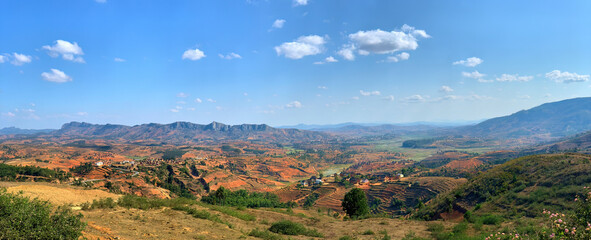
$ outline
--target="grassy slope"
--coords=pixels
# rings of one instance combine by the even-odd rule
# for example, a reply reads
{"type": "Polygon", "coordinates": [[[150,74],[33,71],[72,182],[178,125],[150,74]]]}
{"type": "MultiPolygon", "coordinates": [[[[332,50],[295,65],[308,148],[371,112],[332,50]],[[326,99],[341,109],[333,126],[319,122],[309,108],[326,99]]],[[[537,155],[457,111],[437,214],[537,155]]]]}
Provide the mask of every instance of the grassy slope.
{"type": "Polygon", "coordinates": [[[464,212],[469,210],[478,215],[492,213],[509,217],[527,216],[531,217],[540,216],[543,209],[558,210],[562,211],[572,209],[574,197],[582,190],[582,187],[591,184],[591,155],[569,153],[570,154],[536,155],[518,158],[496,167],[472,179],[465,184],[447,194],[441,195],[414,214],[415,217],[426,219],[439,219],[442,213],[456,211],[464,212]]]}

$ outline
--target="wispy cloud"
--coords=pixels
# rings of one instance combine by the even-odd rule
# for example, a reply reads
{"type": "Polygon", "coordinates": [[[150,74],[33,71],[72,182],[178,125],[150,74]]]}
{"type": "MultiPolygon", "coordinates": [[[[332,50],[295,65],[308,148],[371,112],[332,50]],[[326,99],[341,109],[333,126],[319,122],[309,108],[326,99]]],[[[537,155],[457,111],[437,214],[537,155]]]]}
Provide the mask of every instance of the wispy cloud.
{"type": "Polygon", "coordinates": [[[189,96],[189,95],[183,92],[180,92],[175,96],[181,98],[185,98],[189,96]]]}
{"type": "Polygon", "coordinates": [[[124,62],[127,60],[120,58],[114,58],[114,61],[117,62],[124,62]]]}
{"type": "Polygon", "coordinates": [[[240,55],[233,52],[230,53],[226,55],[220,54],[217,55],[220,57],[220,58],[228,60],[237,59],[241,59],[242,57],[240,55]]]}
{"type": "Polygon", "coordinates": [[[304,6],[308,4],[308,0],[293,0],[293,5],[296,6],[304,6]]]}
{"type": "Polygon", "coordinates": [[[277,19],[273,22],[272,27],[272,28],[276,29],[280,29],[283,28],[284,24],[285,24],[286,20],[282,19],[277,19]]]}
{"type": "Polygon", "coordinates": [[[423,102],[427,99],[421,95],[415,94],[416,95],[409,96],[404,98],[403,101],[405,102],[414,103],[423,102]]]}
{"type": "Polygon", "coordinates": [[[382,99],[388,101],[394,101],[395,99],[396,98],[392,95],[388,95],[390,96],[383,97],[382,99]]]}
{"type": "Polygon", "coordinates": [[[482,63],[483,61],[483,60],[477,57],[471,57],[464,60],[460,60],[452,63],[454,64],[452,65],[461,65],[469,67],[474,67],[482,63]]]}
{"type": "Polygon", "coordinates": [[[387,61],[392,62],[397,62],[405,60],[408,60],[411,54],[404,52],[401,53],[394,56],[389,56],[387,59],[387,61]]]}
{"type": "Polygon", "coordinates": [[[531,76],[520,76],[517,74],[502,74],[501,77],[497,77],[496,80],[496,81],[501,82],[510,82],[517,81],[526,82],[531,80],[535,77],[531,76]]]}
{"type": "Polygon", "coordinates": [[[43,79],[47,81],[59,83],[63,83],[67,82],[72,81],[72,78],[64,73],[64,72],[57,69],[51,69],[51,71],[49,72],[43,72],[41,75],[43,79]]]}
{"type": "Polygon", "coordinates": [[[285,105],[286,108],[301,108],[302,106],[302,104],[298,101],[293,101],[285,105]]]}
{"type": "Polygon", "coordinates": [[[444,85],[440,87],[439,91],[442,92],[449,93],[454,91],[455,90],[450,87],[445,85],[444,85]]]}
{"type": "Polygon", "coordinates": [[[559,83],[565,83],[584,82],[589,81],[590,77],[590,75],[580,75],[576,73],[564,72],[562,72],[558,70],[554,70],[550,72],[545,74],[546,78],[559,83]]]}
{"type": "Polygon", "coordinates": [[[331,56],[330,56],[326,58],[322,61],[314,62],[314,64],[320,64],[331,63],[338,62],[338,60],[331,56]]]}
{"type": "Polygon", "coordinates": [[[368,91],[360,90],[360,94],[363,96],[377,96],[381,95],[381,92],[376,90],[377,91],[368,91]]]}
{"type": "Polygon", "coordinates": [[[13,65],[20,66],[26,63],[30,63],[32,61],[32,57],[31,56],[17,53],[13,53],[12,55],[12,59],[13,59],[11,62],[13,65]]]}

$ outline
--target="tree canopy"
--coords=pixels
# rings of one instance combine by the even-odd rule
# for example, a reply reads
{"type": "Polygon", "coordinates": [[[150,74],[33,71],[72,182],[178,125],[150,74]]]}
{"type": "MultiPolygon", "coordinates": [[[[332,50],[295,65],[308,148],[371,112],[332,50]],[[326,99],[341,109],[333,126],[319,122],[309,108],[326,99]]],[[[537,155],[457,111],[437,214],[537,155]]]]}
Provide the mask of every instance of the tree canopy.
{"type": "Polygon", "coordinates": [[[366,216],[369,212],[369,208],[367,199],[364,192],[360,189],[354,188],[346,194],[342,203],[343,210],[345,211],[347,215],[353,218],[357,218],[366,216]]]}

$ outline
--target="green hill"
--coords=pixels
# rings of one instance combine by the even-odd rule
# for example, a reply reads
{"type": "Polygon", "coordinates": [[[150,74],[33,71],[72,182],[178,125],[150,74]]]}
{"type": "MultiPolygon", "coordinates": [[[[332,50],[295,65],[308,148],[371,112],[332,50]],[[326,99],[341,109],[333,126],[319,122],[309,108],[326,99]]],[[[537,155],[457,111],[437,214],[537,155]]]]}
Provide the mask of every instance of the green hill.
{"type": "Polygon", "coordinates": [[[429,202],[422,208],[413,214],[414,217],[424,219],[436,219],[451,215],[457,216],[461,213],[471,212],[476,215],[494,214],[509,218],[541,216],[543,209],[558,211],[569,211],[573,209],[573,200],[583,187],[591,184],[591,155],[569,153],[565,154],[533,155],[515,159],[482,173],[471,179],[465,184],[446,194],[441,195],[429,202]]]}

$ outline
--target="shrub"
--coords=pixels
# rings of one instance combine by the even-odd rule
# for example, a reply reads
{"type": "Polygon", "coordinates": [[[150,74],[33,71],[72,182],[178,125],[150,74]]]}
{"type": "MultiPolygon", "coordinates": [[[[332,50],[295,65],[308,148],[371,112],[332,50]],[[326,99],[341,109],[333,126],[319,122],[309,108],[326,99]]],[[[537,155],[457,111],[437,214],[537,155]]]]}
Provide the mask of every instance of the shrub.
{"type": "Polygon", "coordinates": [[[504,219],[500,216],[491,214],[489,214],[482,216],[480,219],[481,222],[486,225],[496,225],[502,222],[503,220],[504,219]]]}
{"type": "Polygon", "coordinates": [[[269,231],[270,230],[266,230],[252,229],[248,234],[248,236],[251,236],[259,238],[266,240],[279,240],[283,239],[278,235],[269,231]]]}
{"type": "Polygon", "coordinates": [[[82,234],[85,224],[81,221],[82,215],[75,215],[66,207],[58,208],[54,211],[51,205],[47,202],[40,201],[36,199],[32,200],[23,196],[6,193],[6,189],[0,189],[0,239],[78,239],[82,234]]]}
{"type": "Polygon", "coordinates": [[[273,223],[269,229],[269,231],[276,233],[288,235],[301,235],[313,237],[323,237],[323,235],[316,230],[314,229],[309,229],[302,225],[303,224],[293,222],[288,220],[284,220],[273,223]]]}

